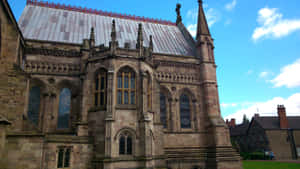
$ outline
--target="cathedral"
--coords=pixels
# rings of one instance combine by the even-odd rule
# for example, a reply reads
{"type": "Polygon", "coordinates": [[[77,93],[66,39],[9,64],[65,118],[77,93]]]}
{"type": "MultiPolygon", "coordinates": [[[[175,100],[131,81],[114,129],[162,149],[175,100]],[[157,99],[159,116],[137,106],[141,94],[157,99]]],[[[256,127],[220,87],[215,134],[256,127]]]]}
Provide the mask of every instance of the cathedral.
{"type": "Polygon", "coordinates": [[[180,11],[181,5],[177,3],[176,10],[177,18],[174,22],[85,8],[34,0],[28,0],[18,22],[15,18],[7,0],[0,0],[0,153],[0,169],[242,169],[240,157],[231,145],[228,128],[221,116],[217,82],[213,40],[205,17],[202,0],[198,0],[199,7],[196,39],[192,37],[182,22],[180,11]]]}

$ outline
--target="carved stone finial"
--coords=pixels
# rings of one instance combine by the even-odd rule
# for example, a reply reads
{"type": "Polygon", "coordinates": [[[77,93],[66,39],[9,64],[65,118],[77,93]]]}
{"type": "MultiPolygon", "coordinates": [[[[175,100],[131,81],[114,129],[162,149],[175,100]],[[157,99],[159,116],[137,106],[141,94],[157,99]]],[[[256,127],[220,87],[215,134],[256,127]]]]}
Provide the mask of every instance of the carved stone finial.
{"type": "Polygon", "coordinates": [[[95,36],[94,29],[92,26],[90,34],[90,45],[91,47],[95,46],[95,36]]]}
{"type": "Polygon", "coordinates": [[[137,43],[136,48],[139,49],[143,48],[143,32],[142,25],[140,22],[138,26],[138,30],[137,43]]]}
{"type": "Polygon", "coordinates": [[[202,0],[198,0],[198,3],[201,4],[204,2],[202,0]]]}
{"type": "Polygon", "coordinates": [[[175,10],[177,14],[177,17],[176,24],[180,24],[178,23],[182,22],[182,19],[180,11],[181,6],[182,5],[178,3],[176,7],[176,10],[175,10]]]}
{"type": "Polygon", "coordinates": [[[115,20],[113,20],[112,23],[112,28],[111,35],[111,39],[113,42],[116,41],[116,31],[115,20]]]}
{"type": "Polygon", "coordinates": [[[149,44],[149,48],[151,53],[153,50],[153,44],[152,35],[150,35],[150,36],[149,40],[150,38],[149,44]]]}
{"type": "Polygon", "coordinates": [[[109,46],[110,46],[111,55],[115,55],[116,49],[117,51],[118,43],[116,39],[116,29],[115,20],[113,20],[112,23],[111,39],[111,41],[109,46]]]}

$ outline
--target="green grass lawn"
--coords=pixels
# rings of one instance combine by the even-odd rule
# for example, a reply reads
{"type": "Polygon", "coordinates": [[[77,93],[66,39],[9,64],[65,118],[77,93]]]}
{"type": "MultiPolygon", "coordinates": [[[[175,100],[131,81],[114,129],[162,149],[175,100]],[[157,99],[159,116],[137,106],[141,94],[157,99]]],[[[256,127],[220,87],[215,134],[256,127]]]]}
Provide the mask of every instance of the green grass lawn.
{"type": "Polygon", "coordinates": [[[285,163],[281,162],[265,161],[243,161],[243,169],[300,169],[300,164],[294,163],[285,163]]]}

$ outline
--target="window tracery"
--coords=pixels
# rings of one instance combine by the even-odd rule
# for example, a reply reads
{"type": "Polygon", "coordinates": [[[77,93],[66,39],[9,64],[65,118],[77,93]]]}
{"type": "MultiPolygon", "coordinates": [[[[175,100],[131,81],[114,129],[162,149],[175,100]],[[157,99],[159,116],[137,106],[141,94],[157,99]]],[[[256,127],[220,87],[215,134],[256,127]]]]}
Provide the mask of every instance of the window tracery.
{"type": "Polygon", "coordinates": [[[125,67],[118,72],[117,77],[117,103],[119,104],[123,104],[127,105],[129,104],[133,105],[136,104],[136,79],[135,72],[131,69],[129,67],[125,67]]]}
{"type": "Polygon", "coordinates": [[[119,154],[122,155],[131,155],[133,150],[132,151],[133,146],[132,143],[133,145],[132,137],[128,132],[124,132],[126,133],[121,134],[119,140],[119,154]]]}
{"type": "Polygon", "coordinates": [[[106,71],[103,69],[101,69],[96,76],[95,83],[95,89],[94,96],[95,106],[98,107],[105,109],[106,108],[107,98],[107,71],[106,71]]]}

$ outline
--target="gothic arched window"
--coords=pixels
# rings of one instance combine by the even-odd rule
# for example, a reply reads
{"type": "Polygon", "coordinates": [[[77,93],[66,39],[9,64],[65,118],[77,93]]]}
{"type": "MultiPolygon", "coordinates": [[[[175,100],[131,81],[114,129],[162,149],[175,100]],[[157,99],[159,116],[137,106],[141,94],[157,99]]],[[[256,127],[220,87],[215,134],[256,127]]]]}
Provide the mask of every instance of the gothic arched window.
{"type": "Polygon", "coordinates": [[[60,129],[65,129],[69,128],[69,120],[71,108],[71,93],[70,89],[66,88],[63,88],[61,91],[59,98],[59,108],[58,117],[57,128],[60,129]]]}
{"type": "Polygon", "coordinates": [[[181,128],[191,128],[191,116],[190,105],[190,101],[189,97],[185,94],[182,94],[180,97],[180,120],[181,128]]]}
{"type": "Polygon", "coordinates": [[[106,108],[107,89],[107,72],[103,69],[101,69],[96,76],[95,83],[95,94],[94,92],[95,99],[94,97],[95,105],[96,107],[100,107],[104,109],[106,108]]]}
{"type": "Polygon", "coordinates": [[[125,133],[121,135],[119,141],[119,154],[122,155],[131,155],[132,153],[132,138],[129,133],[125,133]]]}
{"type": "Polygon", "coordinates": [[[32,87],[29,94],[28,111],[27,110],[28,119],[36,125],[38,125],[39,121],[40,104],[40,96],[41,90],[40,92],[40,87],[36,86],[35,86],[33,87],[32,87]]]}
{"type": "Polygon", "coordinates": [[[167,124],[166,120],[167,118],[166,114],[167,110],[166,101],[166,97],[164,93],[160,93],[160,120],[163,125],[164,128],[167,128],[167,124]]]}
{"type": "Polygon", "coordinates": [[[135,72],[131,69],[127,67],[125,67],[120,70],[117,75],[117,103],[120,104],[126,104],[124,105],[132,104],[136,104],[136,79],[135,72]]]}

